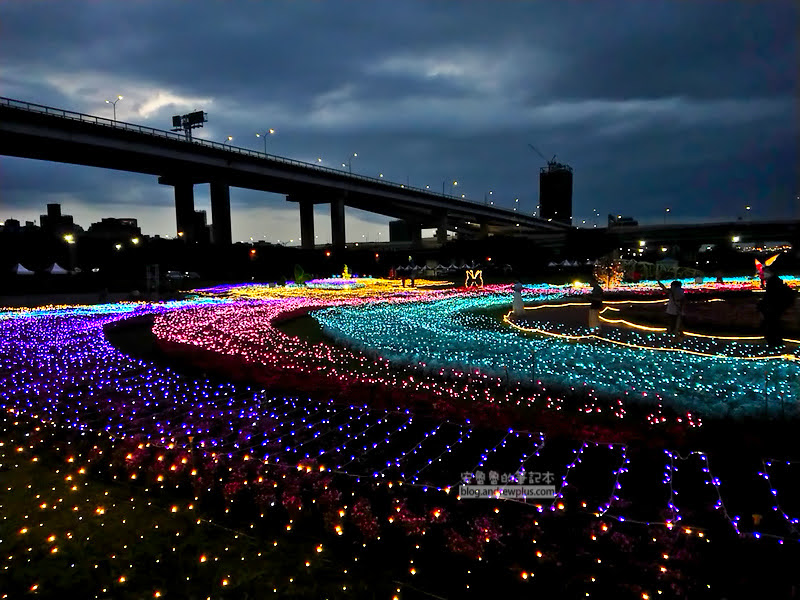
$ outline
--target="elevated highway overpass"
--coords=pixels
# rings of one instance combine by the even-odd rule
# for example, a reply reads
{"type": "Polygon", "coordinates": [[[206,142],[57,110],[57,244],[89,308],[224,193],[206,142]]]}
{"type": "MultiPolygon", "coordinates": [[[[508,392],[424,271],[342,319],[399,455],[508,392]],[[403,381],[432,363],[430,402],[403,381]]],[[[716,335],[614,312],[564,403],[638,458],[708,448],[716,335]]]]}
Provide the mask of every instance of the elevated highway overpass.
{"type": "Polygon", "coordinates": [[[0,98],[0,154],[5,155],[157,175],[159,183],[175,187],[176,232],[188,240],[194,239],[194,185],[208,183],[210,188],[213,241],[218,244],[231,244],[230,186],[282,194],[299,205],[302,246],[308,248],[314,245],[313,206],[317,204],[330,204],[333,246],[342,248],[345,243],[344,206],[350,207],[407,221],[418,237],[421,228],[436,228],[439,241],[446,240],[447,230],[474,229],[481,235],[502,231],[564,233],[570,229],[568,225],[522,214],[515,211],[421,189],[201,139],[189,139],[181,134],[6,98],[0,98]]]}
{"type": "Polygon", "coordinates": [[[743,221],[739,221],[712,223],[609,227],[605,232],[606,238],[619,246],[636,247],[642,241],[649,245],[679,246],[683,247],[710,244],[729,246],[736,242],[787,241],[797,248],[800,243],[800,220],[743,221]]]}

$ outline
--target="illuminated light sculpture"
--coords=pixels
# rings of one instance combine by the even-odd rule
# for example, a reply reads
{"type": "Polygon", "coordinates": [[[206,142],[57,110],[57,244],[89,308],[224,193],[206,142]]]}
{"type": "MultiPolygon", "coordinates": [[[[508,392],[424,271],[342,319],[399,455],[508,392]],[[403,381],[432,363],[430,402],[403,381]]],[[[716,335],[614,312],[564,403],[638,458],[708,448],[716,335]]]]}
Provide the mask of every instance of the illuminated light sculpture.
{"type": "Polygon", "coordinates": [[[330,290],[340,290],[357,289],[366,287],[365,283],[357,279],[347,278],[329,278],[327,279],[316,279],[305,281],[304,285],[309,288],[325,289],[330,290]]]}
{"type": "Polygon", "coordinates": [[[611,257],[604,257],[596,262],[593,268],[593,274],[596,280],[602,283],[606,289],[617,287],[621,284],[624,276],[624,268],[622,263],[619,259],[615,259],[611,257]]]}
{"type": "Polygon", "coordinates": [[[472,287],[484,287],[482,275],[482,270],[476,269],[467,269],[466,272],[465,287],[469,288],[472,287]]]}
{"type": "Polygon", "coordinates": [[[772,265],[776,261],[780,254],[776,254],[767,259],[762,263],[757,259],[755,259],[755,264],[757,275],[761,282],[762,288],[765,283],[765,275],[764,268],[772,265]]]}

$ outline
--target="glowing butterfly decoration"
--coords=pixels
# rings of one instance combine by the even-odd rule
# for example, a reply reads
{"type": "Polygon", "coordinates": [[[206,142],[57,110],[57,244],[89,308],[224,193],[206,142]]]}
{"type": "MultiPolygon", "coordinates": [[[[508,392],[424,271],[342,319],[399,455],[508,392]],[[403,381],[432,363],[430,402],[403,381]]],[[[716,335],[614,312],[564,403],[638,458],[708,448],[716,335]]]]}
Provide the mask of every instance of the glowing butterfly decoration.
{"type": "Polygon", "coordinates": [[[758,276],[763,282],[764,278],[764,268],[771,266],[780,255],[781,254],[777,254],[767,259],[762,263],[757,259],[755,259],[755,264],[758,276]]]}
{"type": "Polygon", "coordinates": [[[484,285],[482,277],[482,270],[466,270],[466,274],[465,287],[483,287],[484,285]]]}

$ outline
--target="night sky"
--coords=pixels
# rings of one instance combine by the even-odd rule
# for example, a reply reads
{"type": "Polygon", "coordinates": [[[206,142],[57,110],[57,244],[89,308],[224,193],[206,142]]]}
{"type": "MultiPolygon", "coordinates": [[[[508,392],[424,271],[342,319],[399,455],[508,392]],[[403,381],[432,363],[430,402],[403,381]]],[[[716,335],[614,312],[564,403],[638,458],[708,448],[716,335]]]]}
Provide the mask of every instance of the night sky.
{"type": "MultiPolygon", "coordinates": [[[[789,1],[595,2],[241,2],[0,2],[0,96],[110,117],[113,108],[103,101],[122,95],[116,119],[170,130],[172,114],[206,110],[210,120],[196,135],[219,142],[233,135],[233,145],[264,150],[257,132],[275,128],[267,142],[270,153],[339,168],[353,155],[352,171],[437,190],[458,180],[455,192],[480,202],[491,189],[494,203],[532,213],[538,202],[538,169],[545,163],[527,144],[574,167],[574,224],[604,225],[608,213],[630,215],[645,223],[672,222],[734,220],[752,206],[751,218],[800,218],[798,175],[798,3],[789,1]]],[[[0,219],[37,220],[47,202],[57,202],[84,227],[104,216],[137,217],[145,234],[176,235],[172,191],[150,176],[6,157],[0,158],[0,219]]],[[[282,196],[232,188],[233,239],[299,240],[299,213],[282,196]]],[[[348,210],[347,237],[351,241],[387,239],[388,219],[348,210]]],[[[316,208],[318,242],[331,239],[327,207],[316,208]]],[[[208,209],[208,186],[195,186],[197,209],[208,209]]]]}

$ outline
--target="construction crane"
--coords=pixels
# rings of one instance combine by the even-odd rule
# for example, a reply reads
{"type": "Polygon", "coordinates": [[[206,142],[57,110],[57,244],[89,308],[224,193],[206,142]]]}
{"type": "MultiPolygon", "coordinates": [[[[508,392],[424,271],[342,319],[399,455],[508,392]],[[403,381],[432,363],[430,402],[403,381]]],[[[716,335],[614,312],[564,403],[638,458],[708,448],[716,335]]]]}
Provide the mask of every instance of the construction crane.
{"type": "Polygon", "coordinates": [[[548,161],[544,155],[536,148],[531,144],[529,142],[528,146],[540,156],[548,165],[549,166],[555,165],[556,164],[556,160],[555,160],[557,155],[554,155],[552,159],[548,161]]]}

